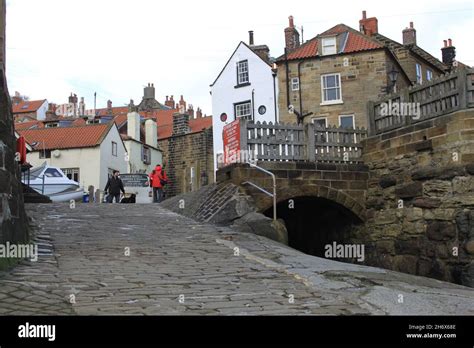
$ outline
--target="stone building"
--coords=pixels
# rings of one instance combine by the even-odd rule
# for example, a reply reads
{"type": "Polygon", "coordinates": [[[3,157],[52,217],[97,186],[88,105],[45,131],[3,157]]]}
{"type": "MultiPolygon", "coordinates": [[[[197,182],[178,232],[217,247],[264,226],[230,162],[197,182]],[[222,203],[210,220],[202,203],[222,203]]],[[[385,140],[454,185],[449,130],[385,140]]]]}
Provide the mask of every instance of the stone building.
{"type": "Polygon", "coordinates": [[[166,197],[172,197],[183,193],[195,191],[205,186],[214,182],[213,140],[212,121],[212,117],[208,116],[202,116],[202,112],[199,109],[195,118],[192,112],[181,113],[176,110],[167,113],[171,118],[172,122],[158,127],[158,145],[162,149],[166,172],[170,180],[170,184],[166,189],[166,197]]]}
{"type": "MultiPolygon", "coordinates": [[[[0,244],[5,244],[7,241],[20,244],[28,242],[29,236],[23,198],[22,187],[20,180],[20,174],[18,162],[15,161],[16,141],[13,124],[12,104],[9,96],[5,74],[5,39],[6,27],[5,23],[6,13],[6,4],[5,0],[1,0],[0,3],[0,244]]],[[[0,260],[0,268],[5,267],[5,260],[0,260]]]]}
{"type": "Polygon", "coordinates": [[[299,34],[291,16],[289,27],[285,29],[285,39],[286,43],[285,54],[277,59],[278,68],[280,120],[292,123],[299,121],[314,122],[324,126],[367,127],[367,102],[379,99],[388,93],[427,81],[449,70],[449,54],[445,55],[445,64],[417,46],[416,33],[412,23],[403,32],[403,45],[378,34],[378,18],[367,18],[365,10],[358,31],[344,24],[339,24],[300,45],[299,34]]]}

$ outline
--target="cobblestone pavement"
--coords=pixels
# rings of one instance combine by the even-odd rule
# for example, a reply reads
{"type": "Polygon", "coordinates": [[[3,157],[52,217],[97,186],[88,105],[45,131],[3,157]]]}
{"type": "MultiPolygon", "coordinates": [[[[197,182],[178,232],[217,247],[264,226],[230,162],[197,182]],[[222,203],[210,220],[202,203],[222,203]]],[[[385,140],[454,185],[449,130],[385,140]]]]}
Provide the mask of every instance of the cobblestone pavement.
{"type": "Polygon", "coordinates": [[[374,268],[345,264],[309,256],[258,236],[234,232],[229,229],[198,223],[154,205],[77,205],[75,209],[57,205],[29,205],[28,210],[36,226],[36,241],[41,242],[42,254],[37,262],[24,261],[11,271],[0,275],[0,315],[290,315],[419,314],[448,315],[474,314],[474,290],[438,281],[374,268]]]}

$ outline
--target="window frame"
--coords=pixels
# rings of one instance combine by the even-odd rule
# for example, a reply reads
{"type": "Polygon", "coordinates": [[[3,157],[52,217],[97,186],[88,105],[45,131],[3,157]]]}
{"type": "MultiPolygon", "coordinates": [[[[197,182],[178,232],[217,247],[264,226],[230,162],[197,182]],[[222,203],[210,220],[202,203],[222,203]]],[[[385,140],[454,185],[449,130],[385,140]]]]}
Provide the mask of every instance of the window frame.
{"type": "Polygon", "coordinates": [[[251,85],[250,84],[250,83],[249,63],[247,59],[246,60],[242,60],[237,62],[236,65],[236,81],[237,83],[235,87],[236,88],[247,86],[251,85]],[[239,69],[241,65],[242,64],[246,64],[246,68],[247,68],[246,72],[241,72],[239,69]],[[243,82],[240,81],[240,76],[246,73],[247,76],[247,80],[243,82]]]}
{"type": "Polygon", "coordinates": [[[299,91],[300,89],[300,79],[297,77],[293,77],[291,80],[291,85],[292,91],[299,91]]]}
{"type": "Polygon", "coordinates": [[[321,101],[322,101],[320,105],[326,105],[343,104],[342,89],[341,74],[339,73],[331,73],[329,74],[325,74],[321,75],[321,101]],[[331,100],[325,100],[325,91],[331,89],[338,89],[339,91],[339,99],[331,100]],[[337,76],[338,87],[328,87],[330,88],[325,87],[324,80],[325,82],[325,77],[329,77],[327,76],[337,76]]]}
{"type": "Polygon", "coordinates": [[[324,56],[333,55],[337,54],[337,37],[335,36],[331,36],[333,37],[326,37],[321,39],[321,55],[324,56]],[[324,43],[328,41],[329,40],[334,40],[334,44],[328,45],[324,43]],[[334,47],[334,50],[328,53],[327,50],[328,47],[334,47]]]}
{"type": "Polygon", "coordinates": [[[116,142],[112,141],[112,156],[114,157],[118,157],[118,144],[116,142]]]}
{"type": "Polygon", "coordinates": [[[429,69],[426,69],[426,78],[427,82],[432,81],[433,79],[433,71],[429,69]]]}
{"type": "Polygon", "coordinates": [[[80,168],[63,168],[65,169],[61,169],[65,176],[69,178],[71,180],[78,182],[80,182],[80,168]],[[77,180],[75,180],[75,177],[77,177],[77,180]],[[70,176],[72,177],[69,177],[70,176]]]}
{"type": "Polygon", "coordinates": [[[338,116],[339,122],[339,127],[342,127],[342,123],[341,122],[342,118],[346,118],[351,117],[352,119],[352,128],[348,128],[344,127],[346,129],[355,129],[356,125],[355,124],[355,115],[353,114],[343,114],[338,116]]]}
{"type": "Polygon", "coordinates": [[[324,127],[327,128],[328,126],[328,117],[322,116],[318,117],[318,116],[311,118],[313,124],[316,126],[316,122],[314,121],[324,120],[325,124],[324,127]]]}
{"type": "Polygon", "coordinates": [[[416,83],[418,84],[422,84],[423,82],[423,73],[421,64],[417,63],[416,64],[416,83]]]}
{"type": "Polygon", "coordinates": [[[142,146],[142,162],[147,165],[150,165],[151,163],[151,151],[150,147],[143,145],[142,146]]]}
{"type": "Polygon", "coordinates": [[[241,119],[245,119],[252,120],[254,119],[253,115],[252,102],[251,100],[247,100],[242,102],[234,103],[234,120],[241,119]],[[240,106],[245,105],[248,104],[249,104],[249,110],[250,114],[245,116],[237,116],[237,108],[240,106]]]}
{"type": "Polygon", "coordinates": [[[48,150],[44,150],[42,148],[39,152],[39,159],[51,159],[51,157],[52,151],[47,149],[48,150]]]}

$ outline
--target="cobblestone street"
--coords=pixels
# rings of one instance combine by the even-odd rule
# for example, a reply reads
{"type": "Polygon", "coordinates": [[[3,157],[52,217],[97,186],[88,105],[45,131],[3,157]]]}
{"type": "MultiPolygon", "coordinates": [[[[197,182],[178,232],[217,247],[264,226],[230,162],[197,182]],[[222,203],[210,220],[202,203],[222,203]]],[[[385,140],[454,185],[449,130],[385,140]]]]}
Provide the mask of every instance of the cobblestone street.
{"type": "Polygon", "coordinates": [[[36,240],[41,240],[41,254],[37,263],[24,261],[10,272],[0,275],[0,315],[294,315],[408,314],[457,315],[474,314],[474,290],[425,278],[411,276],[379,269],[339,263],[306,255],[264,238],[196,222],[154,205],[79,205],[74,209],[58,204],[28,206],[28,214],[34,220],[36,240]]]}

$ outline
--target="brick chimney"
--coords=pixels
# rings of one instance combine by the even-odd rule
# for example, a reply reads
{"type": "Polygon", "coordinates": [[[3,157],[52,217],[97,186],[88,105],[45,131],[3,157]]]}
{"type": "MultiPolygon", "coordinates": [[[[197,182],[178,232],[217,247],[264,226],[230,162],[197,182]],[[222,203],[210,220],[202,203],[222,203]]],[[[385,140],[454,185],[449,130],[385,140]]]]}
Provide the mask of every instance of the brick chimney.
{"type": "Polygon", "coordinates": [[[174,98],[172,95],[169,99],[169,96],[166,96],[166,98],[165,105],[171,108],[171,109],[175,109],[176,105],[175,104],[174,98]]]}
{"type": "Polygon", "coordinates": [[[447,40],[443,40],[445,46],[441,49],[442,53],[442,59],[443,63],[451,67],[452,66],[456,56],[456,50],[454,46],[452,45],[452,41],[453,40],[449,39],[447,40]]]}
{"type": "Polygon", "coordinates": [[[140,120],[140,116],[138,112],[134,111],[133,112],[129,112],[127,115],[127,135],[133,139],[139,141],[140,141],[140,129],[141,125],[140,120]]]}
{"type": "Polygon", "coordinates": [[[185,113],[176,113],[174,114],[173,115],[173,135],[183,135],[188,134],[190,130],[189,125],[189,115],[185,113]]]}
{"type": "Polygon", "coordinates": [[[186,110],[186,103],[183,97],[183,95],[181,95],[179,103],[179,106],[180,112],[185,112],[186,110]]]}
{"type": "Polygon", "coordinates": [[[147,87],[144,88],[144,98],[142,99],[155,99],[155,89],[154,84],[150,83],[148,83],[147,87]]]}
{"type": "Polygon", "coordinates": [[[254,37],[254,33],[253,31],[249,31],[249,38],[250,48],[261,58],[265,61],[269,63],[270,63],[270,51],[268,46],[266,45],[255,45],[254,37]]]}
{"type": "Polygon", "coordinates": [[[289,18],[289,27],[288,27],[284,30],[285,34],[285,47],[287,50],[289,52],[299,47],[300,45],[300,35],[296,28],[295,28],[293,15],[292,17],[291,15],[289,18]]]}
{"type": "Polygon", "coordinates": [[[156,148],[157,146],[157,124],[155,120],[153,119],[149,119],[145,121],[145,143],[156,148]]]}
{"type": "Polygon", "coordinates": [[[362,18],[359,22],[360,26],[360,32],[366,35],[371,36],[378,33],[378,21],[376,17],[367,18],[367,15],[365,9],[362,13],[362,18]]]}
{"type": "Polygon", "coordinates": [[[193,106],[194,105],[189,104],[187,112],[190,117],[190,119],[194,119],[195,113],[193,106]]]}
{"type": "Polygon", "coordinates": [[[403,45],[416,45],[416,29],[415,31],[413,22],[410,22],[410,27],[403,30],[402,35],[403,33],[403,45]]]}
{"type": "Polygon", "coordinates": [[[198,107],[197,111],[196,112],[196,118],[202,118],[203,114],[202,116],[202,110],[198,107]]]}
{"type": "Polygon", "coordinates": [[[113,115],[112,102],[113,101],[109,100],[107,102],[107,115],[113,115]]]}

